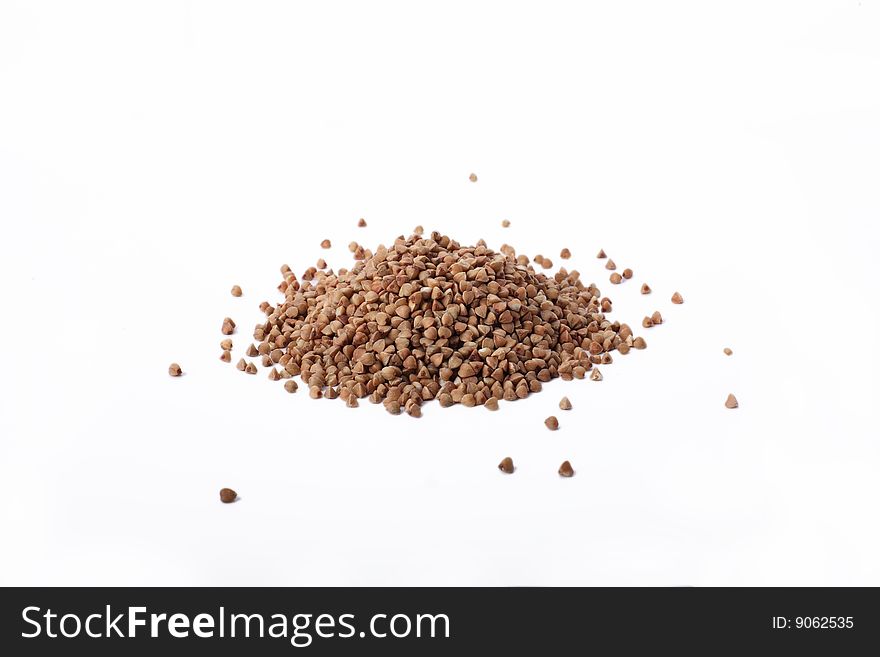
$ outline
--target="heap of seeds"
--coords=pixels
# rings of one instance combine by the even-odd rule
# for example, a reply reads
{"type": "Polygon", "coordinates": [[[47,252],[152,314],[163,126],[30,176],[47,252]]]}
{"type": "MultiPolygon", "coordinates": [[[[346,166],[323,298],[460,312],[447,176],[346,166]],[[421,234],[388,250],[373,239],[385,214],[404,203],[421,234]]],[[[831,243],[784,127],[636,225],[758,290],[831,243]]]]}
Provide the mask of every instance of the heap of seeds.
{"type": "MultiPolygon", "coordinates": [[[[508,245],[495,253],[481,239],[476,246],[465,246],[436,231],[429,236],[398,237],[390,247],[380,246],[349,270],[310,270],[301,282],[288,268],[282,268],[285,279],[279,287],[286,297],[276,308],[265,302],[260,306],[268,317],[253,331],[264,366],[273,367],[276,379],[301,376],[313,398],[337,397],[355,407],[359,397],[383,404],[392,415],[404,411],[419,417],[421,403],[437,398],[444,407],[457,403],[494,408],[498,400],[514,401],[541,390],[543,384],[555,378],[583,379],[594,364],[610,362],[609,351],[644,347],[644,341],[634,336],[629,326],[605,318],[612,305],[593,284],[584,285],[577,272],[561,269],[552,276],[537,272],[508,245]]],[[[246,372],[255,366],[245,363],[246,372]]]]}

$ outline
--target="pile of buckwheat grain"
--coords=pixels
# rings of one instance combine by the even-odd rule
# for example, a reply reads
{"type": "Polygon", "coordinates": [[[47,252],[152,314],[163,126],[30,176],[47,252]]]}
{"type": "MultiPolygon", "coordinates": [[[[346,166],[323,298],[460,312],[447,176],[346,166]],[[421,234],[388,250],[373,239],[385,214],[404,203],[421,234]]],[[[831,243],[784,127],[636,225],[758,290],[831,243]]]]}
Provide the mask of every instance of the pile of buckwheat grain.
{"type": "Polygon", "coordinates": [[[252,357],[260,355],[273,381],[301,376],[313,398],[338,397],[353,407],[363,398],[383,404],[390,413],[420,416],[422,403],[437,398],[442,406],[456,405],[497,407],[498,401],[522,399],[554,378],[583,379],[595,364],[611,364],[611,351],[644,348],[645,340],[635,337],[629,326],[606,318],[613,304],[593,285],[584,285],[577,271],[559,270],[553,275],[536,272],[525,257],[506,244],[496,253],[481,240],[474,246],[464,246],[437,231],[425,238],[418,230],[411,238],[398,237],[390,247],[380,246],[349,269],[308,268],[300,281],[287,265],[282,267],[284,300],[277,306],[261,303],[266,319],[255,327],[256,348],[247,349],[252,357]]]}

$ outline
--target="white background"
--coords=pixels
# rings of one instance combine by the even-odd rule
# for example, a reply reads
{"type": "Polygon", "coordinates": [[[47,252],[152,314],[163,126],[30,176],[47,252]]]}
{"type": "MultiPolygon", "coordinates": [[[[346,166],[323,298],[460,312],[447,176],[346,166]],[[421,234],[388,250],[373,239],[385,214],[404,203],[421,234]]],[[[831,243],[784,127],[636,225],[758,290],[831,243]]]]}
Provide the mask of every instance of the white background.
{"type": "Polygon", "coordinates": [[[880,196],[880,12],[875,2],[600,3],[116,2],[5,2],[0,3],[0,333],[0,584],[232,585],[855,585],[880,584],[877,297],[880,196]],[[643,315],[659,308],[667,323],[644,332],[650,347],[604,366],[605,381],[558,382],[498,412],[427,405],[422,420],[287,393],[264,374],[249,377],[218,361],[221,318],[237,320],[234,361],[241,355],[263,299],[275,300],[283,262],[300,272],[324,255],[334,267],[351,266],[347,242],[388,243],[420,223],[466,242],[510,243],[530,256],[572,249],[569,263],[616,301],[613,316],[637,327],[643,315]],[[613,288],[595,254],[601,247],[636,276],[613,288]],[[216,492],[225,485],[240,491],[240,502],[222,506],[216,492]],[[509,454],[519,467],[513,476],[500,475],[495,464],[509,454]],[[564,458],[578,470],[570,481],[555,475],[564,458]],[[553,412],[562,428],[551,434],[542,423],[553,412]],[[165,373],[172,360],[187,373],[175,380],[165,373]],[[576,407],[566,414],[555,406],[564,393],[576,407]],[[739,410],[723,408],[728,391],[740,398],[739,410]],[[669,304],[677,288],[687,303],[669,304]],[[643,280],[656,292],[638,295],[643,280]]]}

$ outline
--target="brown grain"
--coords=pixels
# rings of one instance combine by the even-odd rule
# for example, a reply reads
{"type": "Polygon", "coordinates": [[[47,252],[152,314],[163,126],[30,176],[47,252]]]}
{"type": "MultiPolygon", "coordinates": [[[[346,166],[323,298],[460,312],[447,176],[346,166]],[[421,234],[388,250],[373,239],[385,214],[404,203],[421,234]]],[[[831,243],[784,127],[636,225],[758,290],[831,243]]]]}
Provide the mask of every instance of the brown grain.
{"type": "Polygon", "coordinates": [[[498,464],[498,469],[502,472],[506,474],[512,474],[515,469],[513,461],[511,457],[506,457],[498,464]]]}
{"type": "Polygon", "coordinates": [[[168,368],[168,372],[170,376],[174,377],[178,377],[182,375],[182,370],[180,366],[176,363],[172,363],[168,368]]]}
{"type": "Polygon", "coordinates": [[[574,471],[569,461],[565,460],[560,466],[558,470],[558,474],[563,477],[568,478],[572,477],[574,475],[574,471]]]}
{"type": "MultiPolygon", "coordinates": [[[[463,246],[436,231],[428,236],[397,237],[390,247],[380,246],[351,268],[337,271],[309,268],[301,281],[287,271],[284,298],[278,305],[260,304],[266,318],[253,329],[258,346],[248,346],[249,357],[255,350],[277,378],[299,377],[308,385],[311,398],[339,396],[343,400],[368,398],[372,403],[382,403],[389,413],[419,416],[422,403],[439,398],[442,407],[457,404],[494,408],[501,399],[513,401],[542,390],[543,384],[555,378],[584,379],[596,363],[610,363],[609,351],[627,351],[633,340],[622,332],[626,325],[607,318],[612,303],[593,285],[583,283],[578,272],[561,269],[552,274],[539,273],[508,244],[495,253],[481,240],[474,246],[463,246]]],[[[550,267],[551,261],[538,254],[534,262],[550,267]]]]}

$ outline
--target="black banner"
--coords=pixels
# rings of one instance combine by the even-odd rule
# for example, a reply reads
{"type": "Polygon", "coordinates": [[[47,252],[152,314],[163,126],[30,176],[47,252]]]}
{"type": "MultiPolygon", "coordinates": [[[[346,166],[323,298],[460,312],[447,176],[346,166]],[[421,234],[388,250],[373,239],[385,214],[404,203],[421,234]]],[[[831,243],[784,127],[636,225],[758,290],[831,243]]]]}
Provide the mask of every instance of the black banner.
{"type": "Polygon", "coordinates": [[[73,649],[92,655],[147,654],[190,655],[199,650],[213,655],[270,654],[330,654],[445,655],[464,649],[489,649],[494,653],[547,654],[551,651],[611,651],[616,654],[673,650],[675,654],[711,654],[732,650],[792,651],[849,654],[878,649],[880,604],[875,589],[759,589],[637,588],[615,589],[537,588],[498,589],[424,588],[136,588],[25,588],[0,590],[0,650],[7,655],[67,654],[73,649]]]}

